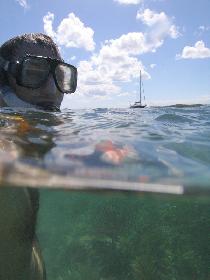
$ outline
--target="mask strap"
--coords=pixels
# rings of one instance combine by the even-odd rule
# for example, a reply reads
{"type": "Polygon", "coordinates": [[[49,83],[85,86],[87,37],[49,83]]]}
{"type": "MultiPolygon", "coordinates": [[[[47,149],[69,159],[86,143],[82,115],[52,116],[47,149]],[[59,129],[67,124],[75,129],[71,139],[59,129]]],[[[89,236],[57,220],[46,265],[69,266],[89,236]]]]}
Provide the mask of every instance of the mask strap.
{"type": "Polygon", "coordinates": [[[8,71],[9,65],[11,63],[0,56],[0,66],[6,71],[8,71]]]}

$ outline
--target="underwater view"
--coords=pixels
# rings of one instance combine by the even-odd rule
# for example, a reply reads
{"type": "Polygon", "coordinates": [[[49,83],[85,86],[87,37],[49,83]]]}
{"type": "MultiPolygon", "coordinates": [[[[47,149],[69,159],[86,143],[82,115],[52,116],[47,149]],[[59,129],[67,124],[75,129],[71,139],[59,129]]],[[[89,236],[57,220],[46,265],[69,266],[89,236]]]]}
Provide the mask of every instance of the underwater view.
{"type": "Polygon", "coordinates": [[[81,280],[86,279],[116,280],[133,279],[201,279],[205,280],[210,278],[210,149],[210,105],[179,105],[164,107],[150,107],[142,109],[104,109],[65,110],[54,113],[35,110],[15,110],[2,108],[0,112],[1,135],[0,139],[1,213],[1,241],[4,245],[0,254],[0,265],[1,279],[13,279],[12,275],[18,274],[17,279],[81,280]],[[17,256],[12,253],[16,247],[17,256]]]}

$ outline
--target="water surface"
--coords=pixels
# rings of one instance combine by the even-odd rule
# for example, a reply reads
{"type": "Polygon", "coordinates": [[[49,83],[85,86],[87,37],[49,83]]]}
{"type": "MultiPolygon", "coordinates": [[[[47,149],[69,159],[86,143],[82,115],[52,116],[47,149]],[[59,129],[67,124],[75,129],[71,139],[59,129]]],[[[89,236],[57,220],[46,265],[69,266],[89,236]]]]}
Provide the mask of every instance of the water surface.
{"type": "Polygon", "coordinates": [[[54,179],[54,186],[56,187],[57,180],[64,180],[70,177],[81,179],[83,186],[87,179],[95,179],[125,182],[132,182],[164,184],[179,184],[197,187],[201,190],[203,186],[208,189],[210,164],[210,106],[179,106],[168,107],[153,107],[142,109],[106,109],[66,110],[60,113],[50,113],[39,111],[15,111],[2,109],[0,117],[1,121],[1,164],[7,175],[3,177],[6,183],[13,183],[7,172],[12,173],[17,185],[19,180],[13,174],[25,174],[24,182],[20,180],[20,185],[29,180],[29,185],[42,185],[50,186],[49,177],[60,175],[54,179]],[[40,180],[30,181],[33,176],[40,176],[40,180]],[[5,166],[10,166],[9,170],[5,166]]]}

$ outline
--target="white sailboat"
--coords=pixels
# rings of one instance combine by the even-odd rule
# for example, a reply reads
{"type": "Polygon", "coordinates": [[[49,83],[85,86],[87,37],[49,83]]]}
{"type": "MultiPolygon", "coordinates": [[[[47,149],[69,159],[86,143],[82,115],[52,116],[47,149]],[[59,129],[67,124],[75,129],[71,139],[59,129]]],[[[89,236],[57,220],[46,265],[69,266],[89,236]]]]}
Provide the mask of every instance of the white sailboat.
{"type": "MultiPolygon", "coordinates": [[[[132,106],[131,104],[130,108],[144,108],[148,105],[144,104],[142,104],[142,82],[141,73],[141,69],[140,71],[140,84],[139,84],[140,86],[139,91],[140,97],[139,101],[136,101],[132,106]]],[[[145,97],[144,98],[145,100],[145,97]]]]}

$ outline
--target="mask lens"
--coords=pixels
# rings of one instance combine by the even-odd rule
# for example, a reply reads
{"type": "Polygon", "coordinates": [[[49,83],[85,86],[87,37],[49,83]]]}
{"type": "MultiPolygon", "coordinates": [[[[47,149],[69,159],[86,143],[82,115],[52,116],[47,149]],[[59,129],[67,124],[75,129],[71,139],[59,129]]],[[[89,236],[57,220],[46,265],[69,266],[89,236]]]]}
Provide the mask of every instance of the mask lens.
{"type": "Polygon", "coordinates": [[[40,86],[47,77],[48,77],[49,73],[49,65],[47,61],[43,59],[37,58],[26,58],[23,63],[21,76],[22,84],[27,87],[36,88],[40,87],[40,86]]]}
{"type": "Polygon", "coordinates": [[[76,90],[77,80],[77,72],[76,68],[62,64],[58,64],[55,70],[55,75],[57,83],[61,91],[65,93],[71,93],[75,91],[76,90]]]}

